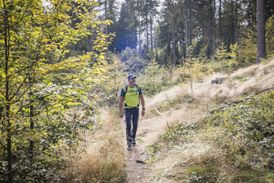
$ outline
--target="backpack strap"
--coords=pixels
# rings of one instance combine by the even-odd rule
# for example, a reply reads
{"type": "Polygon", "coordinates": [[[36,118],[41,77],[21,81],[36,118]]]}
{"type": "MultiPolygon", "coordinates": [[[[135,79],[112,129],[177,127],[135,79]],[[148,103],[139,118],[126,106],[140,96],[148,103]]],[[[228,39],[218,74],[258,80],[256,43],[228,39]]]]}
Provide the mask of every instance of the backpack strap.
{"type": "Polygon", "coordinates": [[[138,90],[140,96],[141,88],[137,85],[136,86],[137,90],[138,90]]]}
{"type": "Polygon", "coordinates": [[[123,89],[124,89],[125,95],[127,93],[128,89],[128,85],[125,85],[123,89]]]}
{"type": "MultiPolygon", "coordinates": [[[[125,95],[127,93],[128,89],[128,85],[125,85],[124,87],[125,95]]],[[[137,85],[135,85],[139,93],[141,92],[141,88],[137,85]]]]}

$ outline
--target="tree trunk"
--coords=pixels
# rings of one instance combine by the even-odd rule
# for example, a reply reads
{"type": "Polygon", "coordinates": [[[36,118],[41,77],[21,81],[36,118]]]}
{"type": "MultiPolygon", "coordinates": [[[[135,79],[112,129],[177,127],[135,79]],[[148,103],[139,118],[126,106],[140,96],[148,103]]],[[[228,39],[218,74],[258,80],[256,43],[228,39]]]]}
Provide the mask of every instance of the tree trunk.
{"type": "Polygon", "coordinates": [[[146,41],[147,47],[149,50],[149,24],[148,15],[146,15],[146,41]]]}
{"type": "Polygon", "coordinates": [[[8,10],[7,10],[5,1],[3,0],[4,12],[4,47],[5,67],[5,104],[6,102],[5,111],[5,116],[4,121],[6,126],[7,132],[6,140],[7,146],[7,174],[8,182],[11,183],[13,182],[12,162],[12,136],[11,127],[12,127],[10,119],[10,101],[9,90],[10,86],[9,81],[9,55],[10,47],[9,43],[10,37],[9,33],[10,27],[9,29],[8,14],[8,10]]]}
{"type": "Polygon", "coordinates": [[[176,45],[175,30],[175,22],[174,15],[175,14],[171,13],[172,14],[171,18],[172,17],[171,21],[172,23],[171,28],[172,26],[172,47],[173,61],[173,66],[175,69],[176,63],[176,45]]]}
{"type": "Polygon", "coordinates": [[[235,19],[235,23],[234,36],[235,43],[239,42],[238,41],[238,2],[239,1],[235,0],[235,17],[234,15],[235,19]]]}
{"type": "Polygon", "coordinates": [[[218,33],[219,31],[219,37],[221,41],[222,35],[222,0],[219,0],[219,8],[218,13],[219,23],[218,21],[219,25],[218,27],[219,29],[218,33]]]}
{"type": "Polygon", "coordinates": [[[137,11],[138,9],[137,14],[137,21],[138,19],[137,28],[137,33],[138,31],[137,36],[137,46],[138,44],[137,49],[138,53],[140,53],[141,55],[142,49],[141,51],[142,46],[141,39],[141,15],[142,17],[141,12],[141,6],[140,1],[137,1],[137,11]]]}
{"type": "Polygon", "coordinates": [[[139,23],[138,28],[137,32],[138,30],[137,38],[137,42],[138,48],[137,46],[138,53],[141,53],[141,49],[140,49],[142,45],[141,44],[141,28],[139,23]]]}
{"type": "Polygon", "coordinates": [[[227,45],[229,48],[230,44],[234,44],[236,40],[235,37],[235,28],[236,30],[235,25],[235,20],[237,17],[235,15],[234,10],[235,12],[234,5],[234,1],[232,0],[230,0],[231,11],[230,14],[231,12],[230,19],[231,25],[230,40],[229,44],[227,45]]]}
{"type": "Polygon", "coordinates": [[[209,3],[210,7],[209,12],[210,17],[210,21],[207,28],[207,34],[208,38],[207,36],[208,41],[207,54],[208,57],[211,57],[213,53],[214,35],[214,30],[215,32],[214,25],[214,19],[215,21],[214,15],[213,4],[213,0],[211,0],[209,3]]]}
{"type": "MultiPolygon", "coordinates": [[[[33,131],[34,129],[34,119],[33,121],[34,113],[34,107],[32,103],[33,102],[32,99],[33,93],[31,89],[31,86],[33,82],[33,78],[31,76],[31,70],[30,72],[29,80],[28,82],[30,90],[29,93],[29,100],[31,104],[30,103],[29,109],[30,111],[29,116],[30,130],[33,131]]],[[[32,164],[34,156],[34,143],[33,138],[32,140],[30,136],[29,145],[29,156],[30,164],[32,164]]]]}
{"type": "Polygon", "coordinates": [[[213,10],[212,14],[213,28],[213,36],[212,40],[213,38],[212,49],[212,55],[215,55],[216,47],[216,21],[215,17],[216,5],[216,0],[213,0],[213,10]]]}
{"type": "Polygon", "coordinates": [[[256,62],[257,64],[260,63],[260,59],[265,57],[265,29],[264,12],[264,0],[257,0],[257,55],[256,62]]]}
{"type": "MultiPolygon", "coordinates": [[[[31,139],[30,138],[29,145],[29,155],[30,163],[32,164],[34,156],[34,141],[31,139]]],[[[30,129],[33,130],[34,128],[34,120],[33,122],[34,109],[33,105],[30,105],[29,110],[30,108],[30,129]]]]}
{"type": "Polygon", "coordinates": [[[153,56],[153,20],[151,14],[150,17],[150,40],[151,52],[153,56]]]}
{"type": "Polygon", "coordinates": [[[185,53],[186,57],[190,56],[188,54],[188,44],[189,46],[188,39],[188,0],[185,0],[185,53]]]}

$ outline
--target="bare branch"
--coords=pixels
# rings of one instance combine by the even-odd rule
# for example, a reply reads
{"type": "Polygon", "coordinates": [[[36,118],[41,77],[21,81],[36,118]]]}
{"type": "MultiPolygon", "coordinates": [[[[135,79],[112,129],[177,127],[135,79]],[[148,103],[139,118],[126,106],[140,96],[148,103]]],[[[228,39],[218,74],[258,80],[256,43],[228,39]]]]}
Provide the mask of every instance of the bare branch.
{"type": "Polygon", "coordinates": [[[12,97],[11,95],[10,101],[13,100],[13,99],[19,92],[21,88],[25,83],[25,82],[27,79],[29,75],[30,74],[26,75],[24,79],[19,86],[16,91],[13,95],[12,97]]]}
{"type": "Polygon", "coordinates": [[[253,97],[257,95],[265,92],[268,91],[274,90],[274,87],[269,87],[271,88],[267,88],[259,91],[252,95],[248,96],[241,100],[234,101],[230,103],[226,104],[223,104],[225,105],[217,109],[215,109],[209,112],[212,114],[216,112],[224,109],[232,105],[234,105],[240,103],[241,103],[248,100],[253,99],[253,97]]]}

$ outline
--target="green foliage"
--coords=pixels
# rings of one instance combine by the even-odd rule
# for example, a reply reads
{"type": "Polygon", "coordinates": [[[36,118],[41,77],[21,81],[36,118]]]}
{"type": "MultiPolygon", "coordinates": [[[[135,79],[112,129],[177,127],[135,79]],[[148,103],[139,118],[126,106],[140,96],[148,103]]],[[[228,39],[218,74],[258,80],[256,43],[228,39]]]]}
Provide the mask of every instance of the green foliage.
{"type": "Polygon", "coordinates": [[[166,86],[169,84],[169,81],[167,77],[165,77],[169,74],[164,70],[166,69],[163,68],[158,64],[154,61],[153,61],[148,64],[144,71],[138,79],[138,82],[145,92],[146,95],[151,95],[156,93],[160,91],[166,86]]]}
{"type": "Polygon", "coordinates": [[[221,43],[218,47],[217,51],[216,49],[215,59],[218,61],[222,61],[228,58],[229,55],[226,48],[225,49],[224,43],[221,43]]]}
{"type": "Polygon", "coordinates": [[[238,55],[239,53],[239,65],[242,66],[246,66],[252,64],[256,62],[256,35],[255,31],[246,28],[244,32],[245,32],[244,36],[240,39],[239,44],[238,55]]]}
{"type": "Polygon", "coordinates": [[[238,44],[231,44],[230,46],[230,50],[231,50],[229,55],[229,59],[227,61],[227,71],[230,72],[231,72],[237,69],[239,65],[238,60],[239,55],[238,54],[238,48],[239,50],[238,44]]]}
{"type": "Polygon", "coordinates": [[[230,45],[230,52],[229,50],[228,52],[223,43],[221,43],[218,48],[215,55],[215,59],[217,62],[221,62],[221,71],[224,72],[231,72],[237,68],[239,64],[237,60],[238,60],[238,46],[239,45],[235,44],[230,45]]]}
{"type": "Polygon", "coordinates": [[[183,170],[179,176],[178,169],[174,177],[179,177],[184,176],[188,182],[194,182],[198,183],[207,182],[261,182],[259,183],[273,182],[273,123],[274,115],[273,111],[274,95],[273,91],[266,92],[226,108],[209,117],[206,123],[202,123],[189,125],[180,124],[175,126],[170,126],[167,124],[167,132],[161,136],[157,142],[148,148],[149,156],[148,162],[152,162],[159,161],[160,158],[168,154],[167,151],[182,144],[186,144],[198,135],[204,138],[207,143],[213,142],[220,147],[221,154],[216,159],[216,151],[211,154],[207,154],[190,161],[190,166],[185,167],[188,163],[183,163],[183,170]],[[228,167],[233,168],[233,173],[226,169],[228,167]]]}
{"type": "Polygon", "coordinates": [[[163,67],[158,64],[154,61],[150,62],[138,79],[138,83],[142,86],[145,91],[145,95],[152,95],[158,92],[180,83],[187,82],[190,80],[195,81],[201,81],[205,76],[217,71],[221,71],[222,65],[217,62],[209,62],[206,60],[201,60],[198,58],[191,58],[186,60],[183,66],[179,66],[174,69],[169,67],[163,67]]]}
{"type": "Polygon", "coordinates": [[[97,19],[98,12],[94,11],[98,6],[97,2],[85,0],[80,2],[53,0],[45,4],[40,1],[0,1],[1,15],[1,32],[8,32],[1,35],[0,47],[2,52],[0,59],[0,118],[2,122],[0,126],[1,147],[0,152],[0,173],[7,176],[0,177],[0,182],[7,182],[9,176],[16,182],[49,182],[62,169],[68,166],[67,152],[76,149],[81,139],[80,134],[83,129],[92,129],[93,125],[100,122],[97,116],[96,105],[96,100],[90,91],[94,88],[97,79],[106,72],[102,67],[105,63],[105,52],[109,43],[109,36],[103,33],[103,28],[110,22],[97,19]],[[88,38],[92,43],[92,51],[79,51],[72,48],[88,38]]]}
{"type": "Polygon", "coordinates": [[[270,57],[274,56],[274,29],[273,30],[274,24],[274,15],[272,15],[266,22],[266,36],[265,34],[266,40],[266,52],[268,57],[270,57]]]}
{"type": "Polygon", "coordinates": [[[247,168],[261,172],[265,172],[273,170],[273,133],[274,105],[273,107],[274,99],[274,93],[273,91],[267,92],[237,105],[232,106],[221,112],[216,113],[208,120],[208,124],[223,127],[225,132],[217,139],[223,139],[217,141],[219,145],[227,150],[228,159],[231,159],[235,166],[242,168],[247,168]]]}
{"type": "Polygon", "coordinates": [[[197,81],[201,81],[202,80],[204,76],[208,74],[208,72],[210,72],[207,67],[206,64],[205,64],[198,59],[196,59],[198,58],[194,59],[193,58],[188,60],[190,61],[185,64],[186,68],[187,70],[189,70],[184,72],[188,72],[190,79],[197,81]]]}
{"type": "Polygon", "coordinates": [[[190,166],[192,167],[187,168],[187,173],[189,174],[187,178],[187,182],[190,183],[203,183],[205,182],[210,183],[214,183],[218,182],[219,171],[213,161],[208,161],[206,162],[202,162],[201,164],[195,165],[190,166]]]}
{"type": "Polygon", "coordinates": [[[107,58],[110,60],[110,63],[106,65],[102,65],[101,68],[106,74],[103,75],[99,74],[91,74],[94,76],[90,78],[99,78],[95,80],[93,79],[92,79],[94,84],[92,85],[94,86],[92,90],[93,95],[96,99],[97,104],[101,106],[109,106],[116,105],[118,100],[118,95],[120,91],[121,87],[123,87],[125,84],[126,73],[123,72],[124,68],[124,66],[120,61],[117,55],[109,54],[107,58]]]}

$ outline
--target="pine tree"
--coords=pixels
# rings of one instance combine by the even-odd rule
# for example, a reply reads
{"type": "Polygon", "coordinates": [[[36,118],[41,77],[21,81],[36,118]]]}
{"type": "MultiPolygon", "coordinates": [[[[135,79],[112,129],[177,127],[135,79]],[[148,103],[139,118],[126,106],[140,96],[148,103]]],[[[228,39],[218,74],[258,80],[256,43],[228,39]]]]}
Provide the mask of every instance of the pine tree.
{"type": "Polygon", "coordinates": [[[137,25],[138,25],[136,13],[133,1],[128,1],[123,3],[122,2],[122,6],[120,12],[116,33],[115,48],[120,52],[127,47],[132,48],[136,48],[137,44],[137,25]]]}
{"type": "Polygon", "coordinates": [[[257,65],[259,63],[261,58],[265,58],[265,17],[264,0],[257,0],[257,54],[256,61],[257,65]]]}

